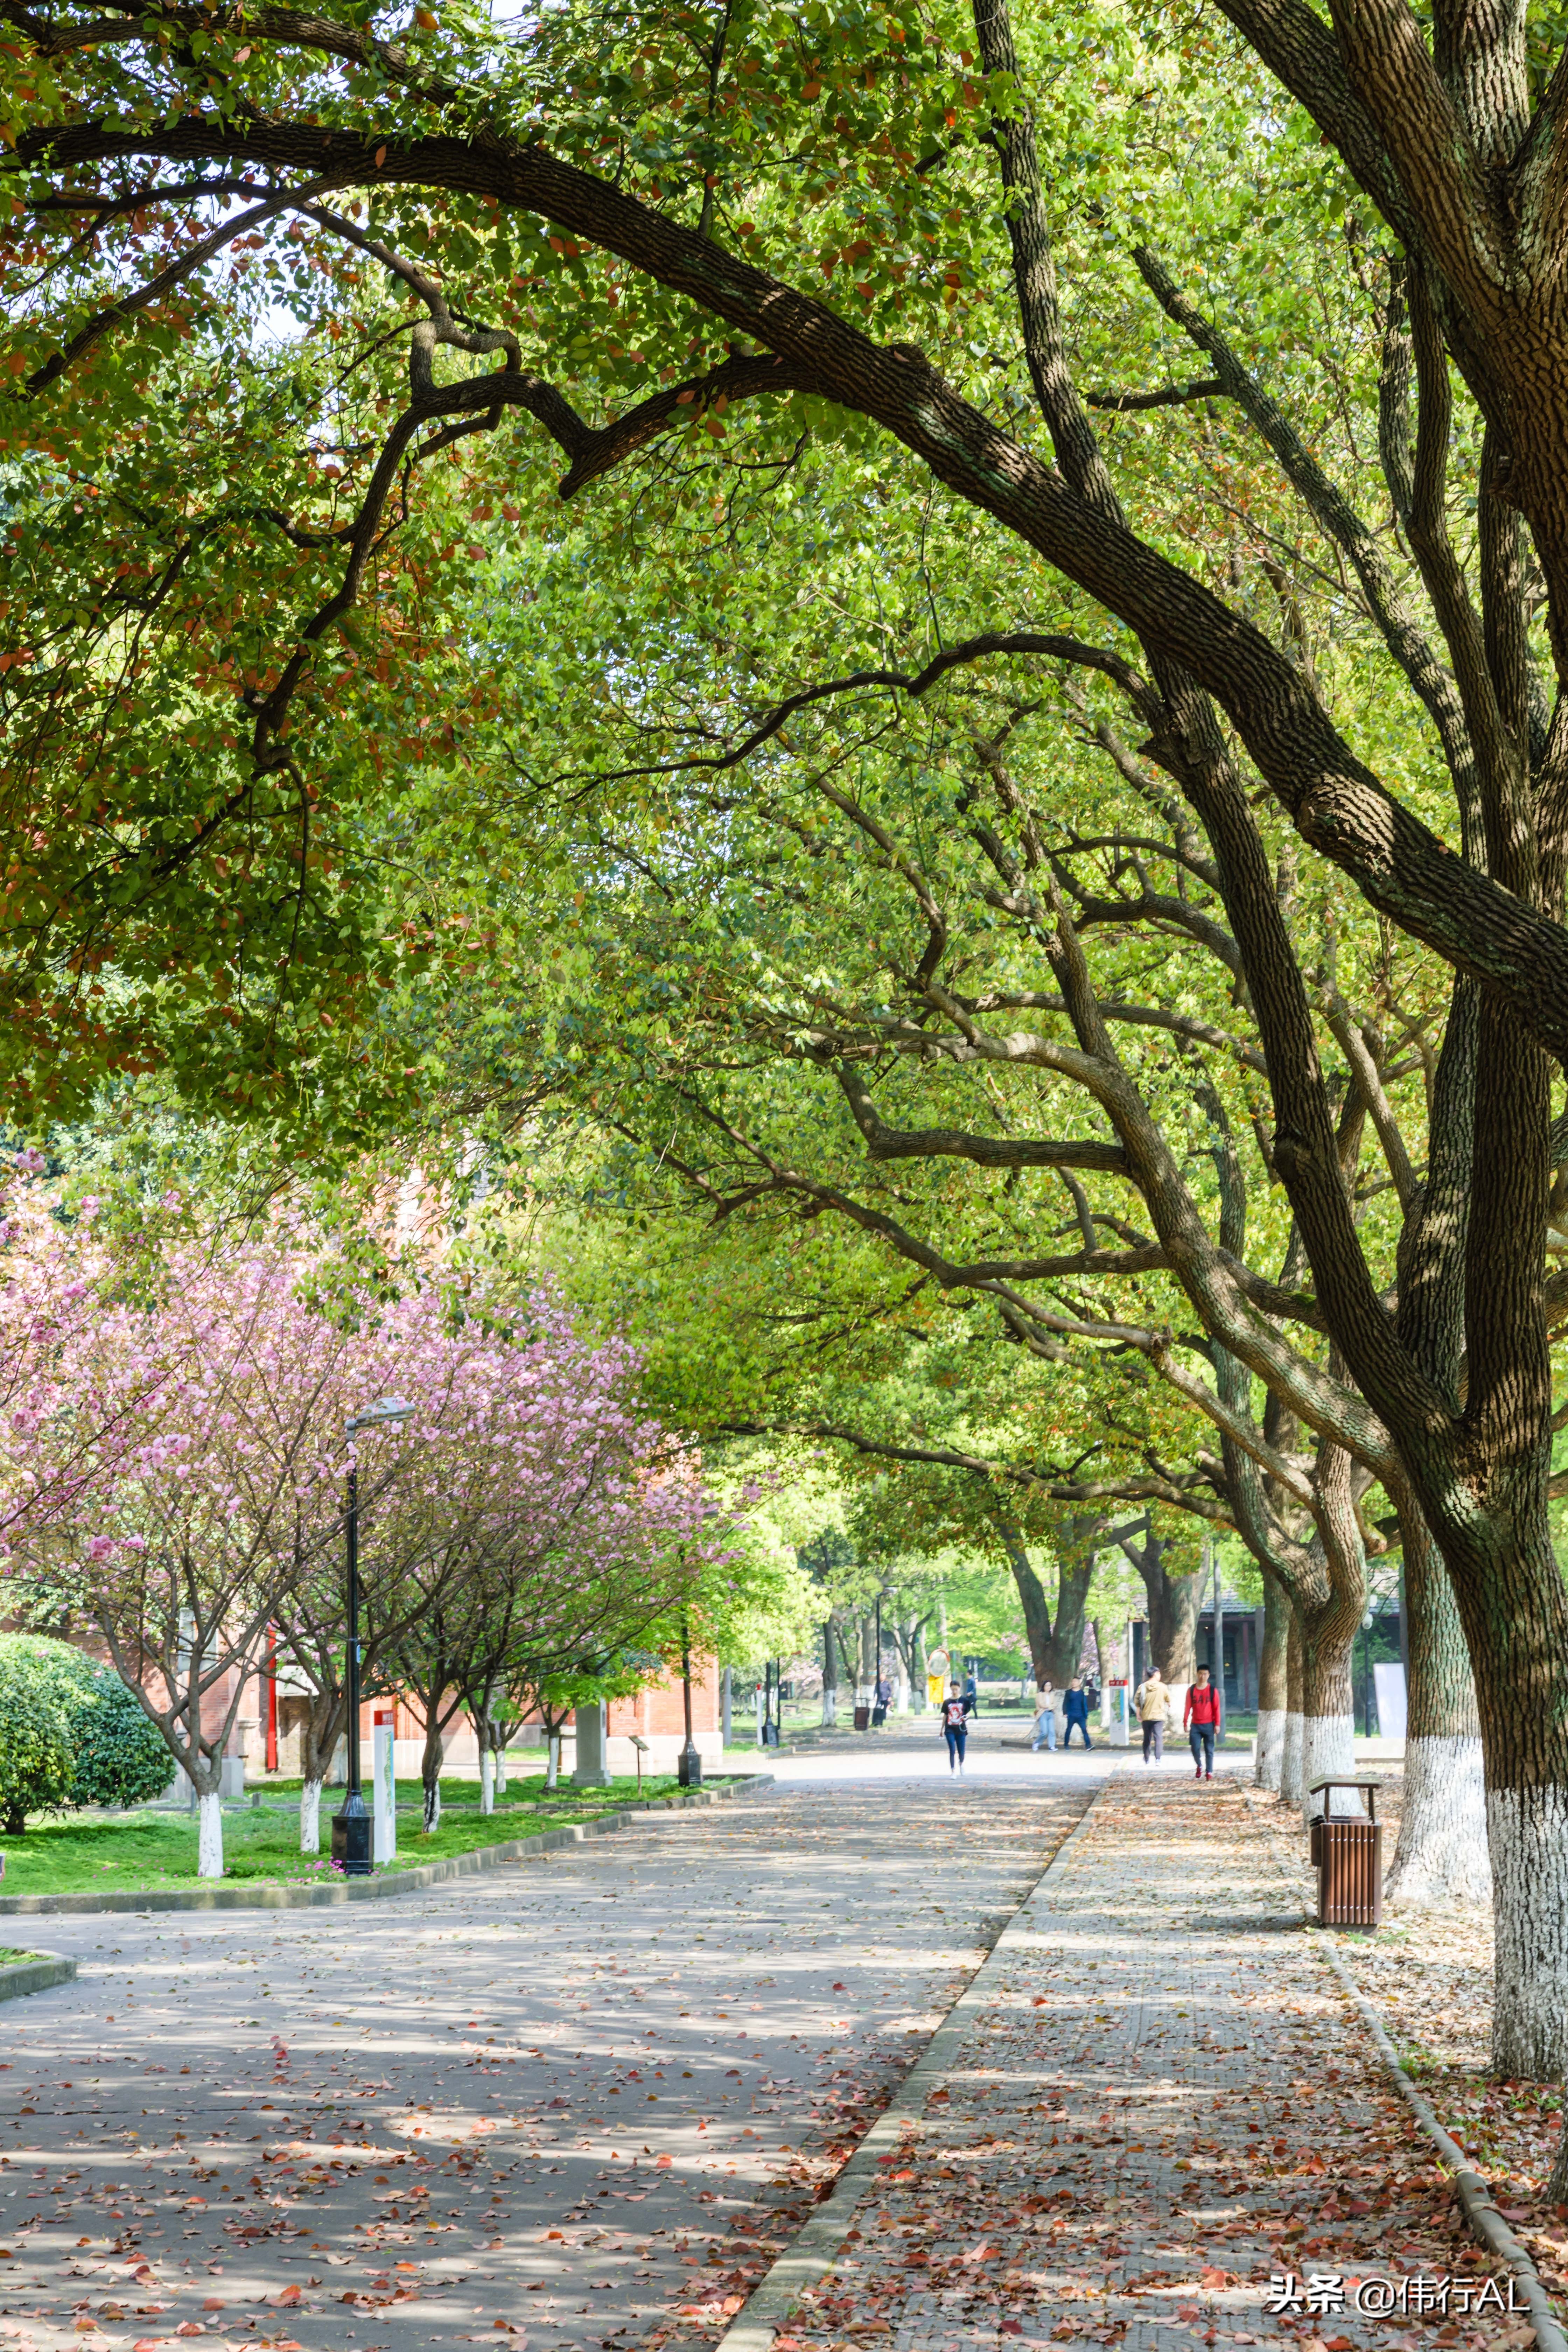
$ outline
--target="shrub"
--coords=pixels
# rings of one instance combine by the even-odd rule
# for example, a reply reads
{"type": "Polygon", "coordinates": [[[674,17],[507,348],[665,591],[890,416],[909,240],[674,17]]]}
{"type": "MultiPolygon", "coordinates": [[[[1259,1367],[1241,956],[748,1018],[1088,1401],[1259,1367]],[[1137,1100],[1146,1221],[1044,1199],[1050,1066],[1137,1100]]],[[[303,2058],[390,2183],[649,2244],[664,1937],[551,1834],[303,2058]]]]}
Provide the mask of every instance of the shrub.
{"type": "Polygon", "coordinates": [[[89,1665],[90,1682],[83,1685],[76,1714],[77,1755],[73,1799],[76,1803],[128,1806],[144,1802],[163,1793],[174,1772],[170,1751],[158,1729],[150,1722],[134,1691],[109,1667],[89,1665]]]}
{"type": "Polygon", "coordinates": [[[134,1804],[156,1796],[169,1785],[173,1769],[168,1748],[132,1691],[111,1669],[97,1664],[71,1644],[35,1635],[0,1635],[0,1828],[8,1835],[24,1834],[27,1814],[63,1811],[80,1804],[134,1804]]]}
{"type": "Polygon", "coordinates": [[[79,1667],[89,1664],[66,1644],[26,1635],[0,1636],[0,1825],[8,1835],[23,1834],[27,1813],[65,1809],[72,1802],[76,1771],[75,1702],[79,1686],[79,1667]]]}

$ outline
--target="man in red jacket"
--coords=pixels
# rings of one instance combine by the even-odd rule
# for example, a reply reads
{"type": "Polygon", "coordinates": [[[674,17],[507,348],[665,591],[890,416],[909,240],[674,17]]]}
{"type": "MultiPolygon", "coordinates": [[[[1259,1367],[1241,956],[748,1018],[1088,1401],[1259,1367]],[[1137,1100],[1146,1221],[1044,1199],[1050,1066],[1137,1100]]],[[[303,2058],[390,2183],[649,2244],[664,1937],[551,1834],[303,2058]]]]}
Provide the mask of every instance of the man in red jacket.
{"type": "Polygon", "coordinates": [[[1196,1769],[1195,1778],[1212,1780],[1215,1743],[1223,1723],[1223,1699],[1221,1692],[1211,1685],[1208,1666],[1199,1667],[1196,1681],[1187,1689],[1183,1721],[1188,1730],[1196,1769]]]}

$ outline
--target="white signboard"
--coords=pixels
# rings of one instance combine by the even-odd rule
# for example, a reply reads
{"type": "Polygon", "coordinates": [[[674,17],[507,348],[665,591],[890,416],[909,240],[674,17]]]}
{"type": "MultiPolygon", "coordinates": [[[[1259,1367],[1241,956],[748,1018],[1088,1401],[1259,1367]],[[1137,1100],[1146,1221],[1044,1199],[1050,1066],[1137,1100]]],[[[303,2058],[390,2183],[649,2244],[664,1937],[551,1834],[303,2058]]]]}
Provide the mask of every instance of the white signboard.
{"type": "Polygon", "coordinates": [[[1406,1689],[1405,1669],[1402,1663],[1378,1663],[1373,1665],[1376,1708],[1380,1737],[1403,1741],[1406,1736],[1406,1689]]]}
{"type": "Polygon", "coordinates": [[[396,1857],[396,1832],[394,1722],[389,1719],[375,1722],[373,1733],[374,1778],[374,1862],[381,1865],[396,1857]]]}

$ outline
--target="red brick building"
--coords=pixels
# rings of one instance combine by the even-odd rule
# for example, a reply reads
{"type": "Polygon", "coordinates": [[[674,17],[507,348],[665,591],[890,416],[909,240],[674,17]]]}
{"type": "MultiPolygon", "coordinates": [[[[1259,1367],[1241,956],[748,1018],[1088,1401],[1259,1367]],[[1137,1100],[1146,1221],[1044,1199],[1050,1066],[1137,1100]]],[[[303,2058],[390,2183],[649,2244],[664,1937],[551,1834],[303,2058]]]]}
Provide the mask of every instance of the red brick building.
{"type": "MultiPolygon", "coordinates": [[[[669,1772],[685,1741],[682,1681],[678,1675],[644,1687],[631,1698],[613,1701],[608,1707],[607,1767],[616,1774],[635,1775],[638,1759],[632,1734],[648,1742],[642,1760],[644,1772],[669,1772]]],[[[242,1704],[241,1717],[247,1727],[243,1748],[253,1780],[270,1769],[287,1777],[298,1775],[300,1727],[306,1703],[284,1671],[275,1678],[257,1677],[257,1705],[242,1704]]],[[[424,1747],[424,1723],[418,1709],[404,1698],[367,1700],[361,1708],[362,1740],[368,1758],[373,1724],[390,1710],[394,1719],[396,1770],[400,1779],[417,1777],[424,1747]]],[[[693,1741],[705,1761],[717,1762],[722,1754],[720,1668],[712,1657],[693,1658],[691,1689],[693,1741]]],[[[460,1769],[478,1767],[478,1737],[467,1713],[459,1711],[447,1729],[445,1764],[460,1769]]],[[[538,1718],[525,1723],[517,1746],[538,1747],[545,1736],[538,1718]]],[[[574,1760],[573,1733],[567,1727],[563,1769],[570,1770],[574,1760]]]]}

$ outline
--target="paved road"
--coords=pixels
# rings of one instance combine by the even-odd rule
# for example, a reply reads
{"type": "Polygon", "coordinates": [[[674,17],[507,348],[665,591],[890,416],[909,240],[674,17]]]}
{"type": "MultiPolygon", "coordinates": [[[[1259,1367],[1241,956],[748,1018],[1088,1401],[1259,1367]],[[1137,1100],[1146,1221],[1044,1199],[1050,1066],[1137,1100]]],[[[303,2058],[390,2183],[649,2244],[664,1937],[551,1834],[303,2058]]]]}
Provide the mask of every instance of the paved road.
{"type": "Polygon", "coordinates": [[[346,2352],[531,2338],[536,2349],[657,2342],[677,2326],[712,2333],[808,2210],[816,2189],[913,2056],[1102,1776],[1105,1756],[1036,1759],[979,1742],[971,1778],[954,1786],[931,1734],[791,1767],[773,1794],[673,1816],[551,1859],[353,1911],[53,1917],[26,1924],[27,1938],[79,1958],[79,1982],[0,2011],[0,2342],[52,2352],[68,2342],[176,2347],[175,2336],[346,2352]]]}
{"type": "Polygon", "coordinates": [[[895,2138],[835,2263],[774,2343],[774,2352],[1081,2352],[1110,2343],[1123,2352],[1188,2352],[1196,2346],[1462,2347],[1492,2352],[1534,2341],[1476,2246],[1455,2226],[1448,2186],[1301,1926],[1291,1883],[1279,1875],[1270,1833],[1232,1779],[1211,1786],[1132,1764],[1115,1780],[1046,1874],[969,1990],[960,2045],[895,2138]],[[1391,2323],[1355,2311],[1357,2279],[1396,2305],[1391,2323]],[[1272,2276],[1294,2276],[1299,2299],[1273,2316],[1264,2310],[1272,2276]],[[1451,2273],[1468,2282],[1469,2313],[1453,2290],[1436,2309],[1437,2281],[1451,2273]]]}

